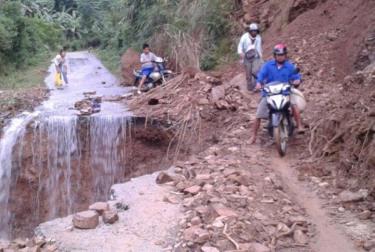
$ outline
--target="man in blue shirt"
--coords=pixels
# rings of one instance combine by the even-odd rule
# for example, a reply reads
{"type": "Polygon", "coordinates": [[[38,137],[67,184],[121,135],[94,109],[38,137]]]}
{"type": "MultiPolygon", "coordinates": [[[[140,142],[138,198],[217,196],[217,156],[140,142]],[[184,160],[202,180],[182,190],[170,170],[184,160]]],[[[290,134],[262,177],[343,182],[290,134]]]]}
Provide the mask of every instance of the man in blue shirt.
{"type": "MultiPolygon", "coordinates": [[[[257,90],[261,89],[262,85],[267,84],[273,82],[291,82],[298,87],[301,81],[301,77],[296,68],[293,64],[288,61],[287,52],[287,48],[284,44],[279,44],[274,47],[274,60],[271,60],[264,64],[258,75],[257,83],[256,88],[257,90]]],[[[251,140],[251,144],[255,143],[259,126],[260,128],[261,119],[268,119],[269,114],[269,110],[267,104],[265,93],[262,93],[262,98],[258,106],[256,114],[256,120],[253,127],[253,136],[251,140]]],[[[296,105],[292,104],[293,115],[296,121],[298,132],[301,133],[304,131],[301,120],[300,112],[296,105]]]]}

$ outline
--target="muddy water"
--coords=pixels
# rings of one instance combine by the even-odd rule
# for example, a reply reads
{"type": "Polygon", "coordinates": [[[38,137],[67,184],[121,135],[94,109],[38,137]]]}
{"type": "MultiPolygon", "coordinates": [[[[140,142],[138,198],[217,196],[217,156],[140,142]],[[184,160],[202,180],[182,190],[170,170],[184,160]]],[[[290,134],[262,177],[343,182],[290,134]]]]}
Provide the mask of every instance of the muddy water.
{"type": "Polygon", "coordinates": [[[126,174],[126,160],[127,155],[126,144],[127,130],[130,124],[130,114],[124,106],[118,103],[104,102],[100,113],[90,117],[79,117],[73,107],[75,102],[82,99],[84,92],[96,91],[98,95],[106,96],[119,95],[126,93],[128,89],[118,86],[116,78],[108,72],[94,56],[85,52],[68,53],[69,85],[62,90],[56,90],[53,85],[54,67],[50,67],[50,74],[46,79],[47,86],[52,90],[50,98],[41,105],[34,113],[21,115],[13,120],[4,130],[0,145],[0,238],[9,238],[11,234],[22,235],[32,230],[30,226],[25,227],[26,223],[36,224],[42,221],[69,214],[78,209],[85,203],[105,198],[109,193],[110,186],[118,179],[126,174]]]}

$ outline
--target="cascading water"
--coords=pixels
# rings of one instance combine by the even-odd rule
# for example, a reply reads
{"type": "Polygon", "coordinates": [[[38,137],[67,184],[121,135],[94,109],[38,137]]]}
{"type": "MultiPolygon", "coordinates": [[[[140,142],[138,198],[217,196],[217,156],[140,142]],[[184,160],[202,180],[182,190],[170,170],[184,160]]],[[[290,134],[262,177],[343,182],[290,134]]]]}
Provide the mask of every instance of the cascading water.
{"type": "MultiPolygon", "coordinates": [[[[125,176],[126,170],[126,143],[130,121],[128,117],[112,115],[102,115],[89,117],[65,116],[40,116],[33,120],[24,121],[22,128],[16,120],[4,134],[17,137],[2,140],[2,166],[7,168],[1,188],[2,194],[1,200],[3,212],[0,212],[3,220],[1,227],[10,222],[39,222],[70,214],[81,209],[83,204],[107,199],[111,186],[125,176]],[[7,204],[11,193],[9,188],[13,187],[15,191],[25,189],[18,186],[18,179],[11,179],[10,170],[14,170],[17,177],[26,177],[25,173],[34,174],[37,187],[30,190],[24,199],[20,198],[19,200],[28,201],[32,212],[27,216],[28,220],[23,216],[12,216],[12,207],[7,204]],[[17,134],[14,134],[13,128],[17,128],[17,134]],[[12,181],[16,185],[11,185],[12,181]]],[[[3,234],[9,233],[9,228],[2,230],[3,234]]]]}
{"type": "MultiPolygon", "coordinates": [[[[105,200],[109,195],[109,191],[112,184],[124,178],[127,153],[125,149],[129,122],[129,115],[121,104],[108,102],[103,102],[101,113],[90,117],[78,117],[75,112],[70,109],[76,101],[82,100],[84,92],[96,91],[99,96],[113,96],[125,93],[127,89],[116,85],[117,79],[107,71],[95,57],[85,52],[68,53],[68,61],[71,75],[69,77],[71,84],[63,90],[55,90],[51,92],[51,97],[38,108],[36,113],[23,115],[15,119],[4,129],[0,145],[0,238],[6,238],[11,234],[23,235],[30,234],[34,226],[43,221],[65,215],[86,208],[88,204],[98,200],[105,200]]],[[[54,65],[49,68],[51,73],[46,79],[47,87],[54,89],[53,80],[54,65]]]]}
{"type": "Polygon", "coordinates": [[[9,226],[10,214],[8,210],[8,203],[10,191],[11,176],[12,170],[12,163],[14,155],[13,151],[16,144],[23,136],[25,132],[27,126],[30,122],[38,113],[25,113],[19,117],[12,120],[9,126],[5,128],[2,139],[0,143],[0,238],[7,238],[9,233],[9,226]]]}
{"type": "Polygon", "coordinates": [[[100,198],[104,195],[109,192],[110,188],[115,182],[116,178],[123,176],[124,172],[124,168],[126,157],[126,145],[120,144],[126,142],[127,130],[127,126],[129,123],[129,119],[125,117],[109,115],[110,116],[95,116],[90,118],[90,167],[93,169],[94,201],[101,199],[100,198]]]}
{"type": "MultiPolygon", "coordinates": [[[[77,132],[77,117],[67,116],[52,116],[47,118],[43,118],[38,122],[34,124],[33,139],[33,165],[37,171],[39,183],[37,199],[37,213],[39,217],[40,211],[40,192],[45,191],[48,193],[48,206],[50,210],[48,218],[52,218],[64,213],[70,214],[73,210],[73,197],[71,189],[72,177],[73,161],[80,159],[80,153],[78,144],[79,140],[77,132]],[[47,162],[42,161],[46,158],[47,162]]],[[[78,166],[73,168],[79,169],[78,166]]]]}

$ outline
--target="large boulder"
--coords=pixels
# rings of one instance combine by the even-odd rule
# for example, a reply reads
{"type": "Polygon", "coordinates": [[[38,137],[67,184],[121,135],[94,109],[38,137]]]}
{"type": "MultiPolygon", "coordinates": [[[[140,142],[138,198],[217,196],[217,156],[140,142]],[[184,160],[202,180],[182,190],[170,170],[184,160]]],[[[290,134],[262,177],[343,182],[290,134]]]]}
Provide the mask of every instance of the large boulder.
{"type": "Polygon", "coordinates": [[[109,210],[104,212],[102,218],[103,216],[103,222],[107,224],[113,224],[117,221],[119,220],[119,215],[118,217],[117,211],[113,210],[109,210]]]}
{"type": "Polygon", "coordinates": [[[96,211],[90,210],[86,211],[85,211],[77,213],[73,216],[73,226],[80,229],[94,229],[98,226],[99,222],[99,215],[96,211]]]}
{"type": "Polygon", "coordinates": [[[156,179],[156,183],[159,184],[164,184],[170,182],[174,181],[173,180],[173,177],[167,173],[165,172],[160,172],[157,177],[156,179]]]}
{"type": "Polygon", "coordinates": [[[141,67],[140,60],[140,54],[133,50],[133,49],[130,48],[122,55],[121,60],[121,71],[124,85],[130,86],[132,85],[134,81],[134,77],[133,73],[134,69],[138,69],[141,67]]]}
{"type": "Polygon", "coordinates": [[[106,202],[97,202],[89,206],[89,210],[93,210],[97,212],[100,216],[101,215],[106,211],[109,210],[109,204],[106,202]]]}

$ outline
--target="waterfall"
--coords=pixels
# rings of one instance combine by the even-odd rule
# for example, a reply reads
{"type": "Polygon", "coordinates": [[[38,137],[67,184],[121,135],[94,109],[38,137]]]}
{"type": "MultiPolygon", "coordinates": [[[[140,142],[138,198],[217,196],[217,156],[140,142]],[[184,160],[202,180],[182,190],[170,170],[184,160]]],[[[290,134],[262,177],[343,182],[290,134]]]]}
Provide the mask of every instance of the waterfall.
{"type": "MultiPolygon", "coordinates": [[[[49,116],[51,117],[42,118],[39,122],[35,124],[33,134],[33,163],[36,170],[37,170],[39,183],[37,200],[37,210],[40,211],[40,193],[45,191],[48,195],[49,218],[53,218],[63,213],[68,214],[72,213],[73,209],[72,180],[72,164],[74,160],[80,160],[80,153],[78,144],[77,123],[77,117],[73,116],[49,116]],[[43,161],[45,158],[47,162],[43,161]]],[[[74,168],[79,169],[79,167],[74,168]]]]}
{"type": "Polygon", "coordinates": [[[2,138],[0,142],[0,238],[8,238],[9,228],[10,214],[7,207],[9,198],[10,190],[12,167],[12,163],[14,155],[13,151],[16,144],[23,136],[25,132],[27,126],[30,122],[38,113],[25,113],[20,116],[12,120],[9,125],[4,129],[2,138]]]}
{"type": "Polygon", "coordinates": [[[7,238],[5,234],[10,234],[9,222],[35,223],[70,214],[82,208],[82,204],[86,204],[101,200],[108,199],[110,187],[124,177],[126,161],[126,143],[130,121],[127,117],[116,115],[99,115],[80,118],[76,116],[41,115],[37,117],[31,116],[14,119],[10,125],[5,130],[0,145],[1,178],[0,191],[0,223],[1,237],[7,238]],[[27,217],[31,220],[21,220],[13,215],[8,204],[9,196],[13,193],[9,190],[26,190],[18,187],[19,178],[30,181],[35,181],[36,189],[30,186],[30,190],[24,198],[17,198],[17,201],[27,201],[26,205],[31,205],[30,210],[32,211],[27,217]]]}
{"type": "Polygon", "coordinates": [[[93,172],[94,197],[93,201],[100,200],[104,195],[108,195],[110,188],[115,182],[116,178],[123,177],[126,154],[126,149],[124,144],[126,140],[127,132],[127,126],[129,122],[128,118],[120,116],[108,115],[104,115],[100,116],[95,116],[90,118],[90,166],[93,172]]]}

